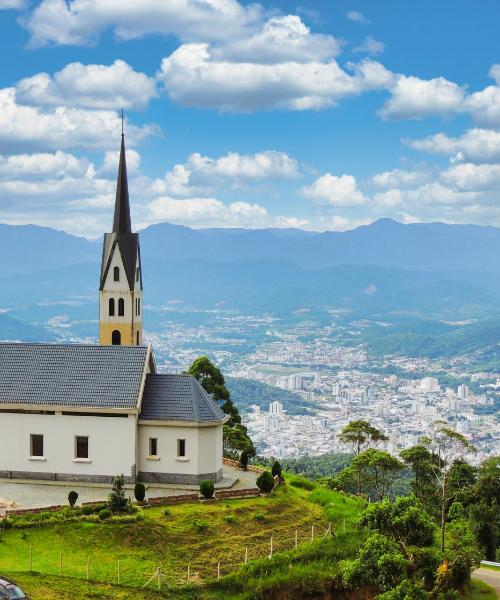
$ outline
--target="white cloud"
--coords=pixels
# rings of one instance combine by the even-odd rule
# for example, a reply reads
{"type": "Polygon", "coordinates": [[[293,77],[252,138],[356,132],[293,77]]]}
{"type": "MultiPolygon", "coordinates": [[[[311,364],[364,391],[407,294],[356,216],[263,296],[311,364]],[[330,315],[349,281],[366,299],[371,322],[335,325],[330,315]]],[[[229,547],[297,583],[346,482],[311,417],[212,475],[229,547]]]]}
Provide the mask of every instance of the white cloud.
{"type": "Polygon", "coordinates": [[[354,52],[361,53],[366,53],[372,55],[377,55],[383,53],[385,48],[385,44],[375,39],[371,36],[367,36],[363,42],[363,43],[359,45],[354,48],[354,52]]]}
{"type": "Polygon", "coordinates": [[[215,60],[227,60],[237,62],[244,62],[269,64],[289,61],[300,62],[322,61],[337,55],[341,49],[341,43],[330,35],[312,33],[297,14],[270,18],[260,30],[248,37],[244,37],[212,48],[212,54],[215,60]]]}
{"type": "Polygon", "coordinates": [[[335,207],[350,207],[365,204],[368,200],[366,196],[358,189],[356,180],[352,175],[345,175],[337,176],[327,173],[320,177],[309,186],[304,186],[300,192],[308,198],[335,207]]]}
{"type": "Polygon", "coordinates": [[[275,151],[265,151],[249,155],[244,155],[234,152],[230,152],[225,155],[215,159],[195,153],[188,158],[187,165],[190,170],[195,173],[212,177],[246,178],[253,179],[292,179],[298,177],[298,165],[296,160],[289,157],[286,153],[275,151]]]}
{"type": "Polygon", "coordinates": [[[216,198],[205,198],[175,199],[167,196],[163,196],[155,199],[148,204],[150,222],[166,221],[174,223],[195,226],[254,227],[299,227],[307,222],[299,219],[272,215],[262,206],[258,204],[245,202],[236,202],[225,204],[216,198]]]}
{"type": "Polygon", "coordinates": [[[262,19],[262,8],[257,4],[250,4],[247,8],[234,0],[130,0],[121,3],[113,0],[43,0],[24,21],[31,34],[31,45],[38,46],[50,43],[70,45],[87,44],[95,41],[101,33],[108,29],[113,30],[117,39],[126,40],[141,37],[148,34],[172,34],[183,40],[219,41],[223,39],[236,39],[240,37],[262,19]]]}
{"type": "Polygon", "coordinates": [[[452,186],[457,189],[467,191],[490,190],[495,190],[500,188],[500,164],[481,164],[463,163],[454,165],[447,170],[441,173],[441,179],[447,184],[452,186]]]}
{"type": "Polygon", "coordinates": [[[379,173],[373,176],[372,181],[375,186],[381,188],[395,187],[397,188],[401,187],[412,186],[423,183],[429,178],[429,174],[427,172],[420,170],[408,171],[395,168],[395,170],[379,173]]]}
{"type": "Polygon", "coordinates": [[[495,64],[490,68],[489,75],[490,77],[495,80],[496,84],[500,86],[500,64],[495,64]]]}
{"type": "Polygon", "coordinates": [[[351,10],[346,13],[347,20],[348,19],[355,22],[364,23],[364,24],[369,23],[368,19],[359,11],[355,10],[351,10]]]}
{"type": "Polygon", "coordinates": [[[0,156],[0,177],[21,177],[25,179],[34,177],[38,178],[51,177],[59,177],[68,176],[73,177],[84,176],[88,173],[91,173],[93,168],[90,162],[84,158],[78,158],[73,155],[58,151],[52,154],[48,153],[23,154],[8,156],[0,156]]]}
{"type": "Polygon", "coordinates": [[[26,6],[26,0],[0,0],[0,10],[11,10],[9,9],[17,10],[21,10],[25,8],[26,6]]]}
{"type": "MultiPolygon", "coordinates": [[[[109,149],[118,146],[121,127],[121,122],[118,114],[112,111],[96,110],[87,110],[62,106],[45,109],[37,107],[20,105],[17,101],[15,88],[0,89],[0,152],[11,154],[21,152],[39,150],[60,150],[79,147],[97,149],[109,149]]],[[[148,125],[141,127],[126,125],[127,141],[132,145],[157,131],[155,127],[148,125]]]]}
{"type": "Polygon", "coordinates": [[[398,75],[391,89],[391,97],[384,105],[380,111],[381,116],[385,118],[402,119],[420,119],[434,115],[444,116],[450,113],[463,111],[465,94],[464,89],[456,84],[447,80],[442,77],[426,80],[411,76],[398,75]]]}
{"type": "Polygon", "coordinates": [[[494,86],[487,86],[484,90],[474,93],[467,97],[464,105],[466,110],[470,113],[475,123],[483,127],[489,127],[500,128],[500,87],[494,86]]]}
{"type": "MultiPolygon", "coordinates": [[[[107,151],[105,153],[103,162],[99,171],[100,173],[112,175],[116,175],[117,173],[119,161],[120,151],[107,151]]],[[[141,157],[139,153],[132,149],[127,149],[126,152],[127,174],[134,174],[138,172],[141,164],[141,157]]]]}
{"type": "Polygon", "coordinates": [[[404,139],[403,142],[412,148],[417,150],[434,154],[448,155],[455,162],[463,161],[482,162],[490,162],[500,160],[500,132],[486,129],[476,128],[469,130],[459,137],[448,137],[445,133],[440,133],[418,140],[412,140],[404,139]]]}
{"type": "Polygon", "coordinates": [[[18,101],[23,104],[43,106],[68,105],[96,109],[114,109],[118,107],[138,109],[146,107],[149,102],[156,94],[156,88],[155,81],[143,73],[135,72],[124,60],[117,60],[111,65],[84,65],[80,63],[70,63],[52,76],[46,73],[41,73],[20,80],[16,87],[18,101]]]}
{"type": "Polygon", "coordinates": [[[241,63],[215,59],[209,44],[183,44],[168,57],[163,59],[158,77],[165,84],[165,90],[174,101],[191,106],[216,107],[222,110],[249,111],[260,109],[283,108],[302,110],[331,106],[342,97],[359,94],[363,91],[382,87],[390,81],[391,75],[382,65],[368,61],[352,66],[354,72],[353,76],[341,69],[335,60],[328,62],[286,62],[271,64],[245,62],[241,63]]]}

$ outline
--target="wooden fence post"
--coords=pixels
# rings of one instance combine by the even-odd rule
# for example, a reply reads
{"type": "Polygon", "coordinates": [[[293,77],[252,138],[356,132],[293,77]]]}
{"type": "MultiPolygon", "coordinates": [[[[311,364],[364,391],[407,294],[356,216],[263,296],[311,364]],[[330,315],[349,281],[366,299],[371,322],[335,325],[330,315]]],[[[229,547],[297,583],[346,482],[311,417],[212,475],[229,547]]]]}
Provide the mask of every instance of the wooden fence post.
{"type": "Polygon", "coordinates": [[[248,561],[248,547],[246,547],[245,550],[245,555],[244,564],[247,565],[248,561]]]}
{"type": "Polygon", "coordinates": [[[271,536],[270,543],[270,553],[269,558],[272,558],[273,554],[273,536],[271,536]]]}
{"type": "Polygon", "coordinates": [[[220,562],[219,560],[217,567],[217,579],[220,580],[220,562]]]}

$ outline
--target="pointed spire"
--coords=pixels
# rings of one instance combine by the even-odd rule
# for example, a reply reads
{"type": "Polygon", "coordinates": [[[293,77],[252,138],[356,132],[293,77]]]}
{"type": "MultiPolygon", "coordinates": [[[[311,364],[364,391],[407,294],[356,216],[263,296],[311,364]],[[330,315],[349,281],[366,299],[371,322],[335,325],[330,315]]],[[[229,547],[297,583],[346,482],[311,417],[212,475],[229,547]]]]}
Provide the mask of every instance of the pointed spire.
{"type": "Polygon", "coordinates": [[[125,146],[123,128],[123,109],[122,111],[122,124],[121,145],[117,183],[113,230],[114,233],[132,233],[131,226],[129,200],[127,173],[125,151],[125,146]]]}

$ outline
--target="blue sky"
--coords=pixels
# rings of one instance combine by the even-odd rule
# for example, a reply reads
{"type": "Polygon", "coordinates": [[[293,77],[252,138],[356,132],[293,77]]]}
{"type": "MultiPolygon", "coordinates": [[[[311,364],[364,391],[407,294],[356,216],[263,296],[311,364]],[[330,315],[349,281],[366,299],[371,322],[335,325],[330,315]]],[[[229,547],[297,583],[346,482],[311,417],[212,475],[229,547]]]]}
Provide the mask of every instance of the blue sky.
{"type": "Polygon", "coordinates": [[[134,224],[138,229],[162,220],[198,227],[298,227],[317,230],[346,229],[387,216],[404,222],[435,221],[500,225],[500,49],[497,32],[500,5],[493,0],[473,1],[340,0],[251,4],[232,0],[97,0],[41,0],[0,0],[0,221],[13,224],[36,223],[95,238],[110,227],[113,202],[122,105],[125,109],[130,184],[134,224]]]}

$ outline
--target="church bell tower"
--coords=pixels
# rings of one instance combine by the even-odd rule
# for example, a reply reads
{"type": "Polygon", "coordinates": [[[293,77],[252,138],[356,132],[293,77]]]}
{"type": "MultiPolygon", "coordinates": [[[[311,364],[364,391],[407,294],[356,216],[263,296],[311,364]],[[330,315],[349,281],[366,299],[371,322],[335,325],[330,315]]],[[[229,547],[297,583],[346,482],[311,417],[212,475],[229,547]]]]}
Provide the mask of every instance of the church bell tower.
{"type": "Polygon", "coordinates": [[[143,345],[142,301],[142,273],[140,255],[139,237],[137,233],[132,233],[131,225],[123,125],[122,124],[121,146],[117,182],[113,227],[112,232],[104,234],[99,293],[99,344],[104,345],[143,345]]]}

